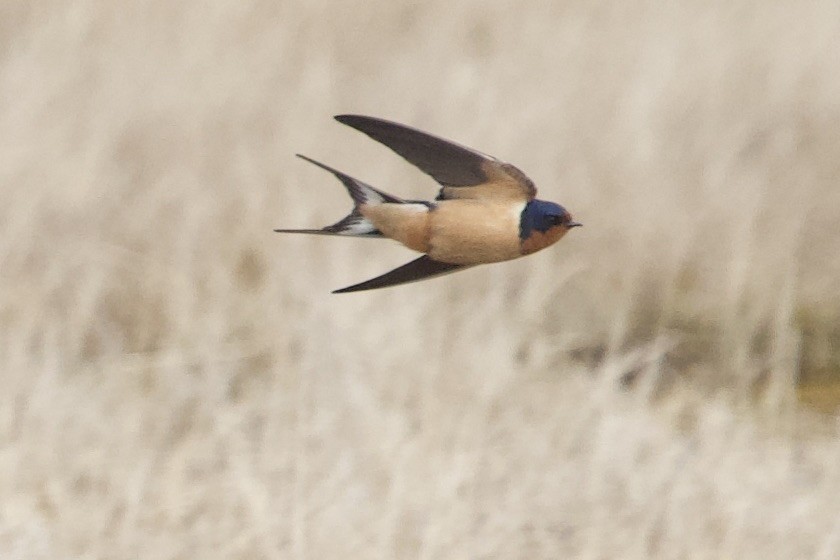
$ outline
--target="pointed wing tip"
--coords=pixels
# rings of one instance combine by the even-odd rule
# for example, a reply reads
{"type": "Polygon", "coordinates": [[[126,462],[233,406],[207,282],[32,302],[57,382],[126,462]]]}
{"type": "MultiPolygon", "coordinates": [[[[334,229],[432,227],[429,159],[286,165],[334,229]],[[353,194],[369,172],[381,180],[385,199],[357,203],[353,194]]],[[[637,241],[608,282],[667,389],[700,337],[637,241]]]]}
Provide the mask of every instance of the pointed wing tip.
{"type": "MultiPolygon", "coordinates": [[[[369,280],[361,283],[348,286],[338,289],[332,291],[331,294],[339,294],[373,290],[378,288],[378,286],[374,286],[369,284],[369,280]]],[[[388,287],[386,286],[380,286],[383,287],[388,287]]]]}
{"type": "Polygon", "coordinates": [[[465,268],[470,265],[460,265],[440,262],[423,255],[417,259],[379,276],[366,281],[333,291],[332,293],[342,293],[362,291],[391,287],[423,280],[456,271],[465,268]]]}
{"type": "Polygon", "coordinates": [[[362,283],[349,286],[339,289],[334,290],[330,293],[337,294],[350,293],[364,291],[368,291],[372,290],[377,289],[377,287],[368,285],[367,282],[362,282],[362,283]]]}
{"type": "Polygon", "coordinates": [[[366,123],[370,123],[368,124],[383,122],[381,119],[354,114],[341,114],[333,116],[335,120],[354,129],[361,130],[361,127],[366,123]]]}

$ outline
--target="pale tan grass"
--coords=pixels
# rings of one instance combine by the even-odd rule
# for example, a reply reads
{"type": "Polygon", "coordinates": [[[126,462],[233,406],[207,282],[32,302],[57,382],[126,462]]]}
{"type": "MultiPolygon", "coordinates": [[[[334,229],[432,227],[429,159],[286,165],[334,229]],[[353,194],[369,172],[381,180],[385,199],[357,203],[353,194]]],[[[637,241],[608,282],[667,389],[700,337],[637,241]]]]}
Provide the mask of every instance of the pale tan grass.
{"type": "Polygon", "coordinates": [[[0,13],[0,553],[2,558],[837,558],[840,553],[840,448],[834,419],[815,419],[794,401],[798,377],[836,375],[839,367],[840,163],[840,10],[836,2],[491,2],[357,3],[316,1],[291,3],[1,3],[0,13]],[[328,291],[380,273],[412,257],[389,242],[276,236],[272,227],[319,227],[347,213],[349,200],[332,177],[293,158],[306,153],[399,196],[431,197],[436,185],[390,152],[329,119],[342,112],[365,113],[407,122],[512,161],[536,180],[542,197],[564,203],[584,225],[556,247],[519,262],[477,268],[426,283],[355,296],[331,296],[328,291]]]}

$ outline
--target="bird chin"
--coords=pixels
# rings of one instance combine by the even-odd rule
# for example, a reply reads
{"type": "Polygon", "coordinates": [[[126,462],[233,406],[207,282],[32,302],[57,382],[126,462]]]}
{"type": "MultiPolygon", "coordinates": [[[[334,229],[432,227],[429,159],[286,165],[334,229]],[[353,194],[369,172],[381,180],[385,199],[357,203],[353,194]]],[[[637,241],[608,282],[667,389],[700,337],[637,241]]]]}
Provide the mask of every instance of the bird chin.
{"type": "Polygon", "coordinates": [[[533,231],[529,237],[523,241],[521,245],[523,255],[527,255],[536,252],[549,246],[560,240],[569,229],[561,226],[555,226],[545,232],[533,231]]]}

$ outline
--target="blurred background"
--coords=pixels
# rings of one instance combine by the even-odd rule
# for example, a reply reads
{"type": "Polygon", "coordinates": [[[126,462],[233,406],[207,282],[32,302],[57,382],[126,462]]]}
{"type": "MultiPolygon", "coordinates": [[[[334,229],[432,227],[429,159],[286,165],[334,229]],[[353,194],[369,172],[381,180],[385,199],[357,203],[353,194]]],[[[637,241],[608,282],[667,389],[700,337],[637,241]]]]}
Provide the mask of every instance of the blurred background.
{"type": "Polygon", "coordinates": [[[836,408],[840,400],[840,102],[840,4],[834,1],[474,1],[144,2],[116,3],[0,1],[0,555],[4,558],[822,558],[840,558],[840,449],[836,408]],[[517,164],[537,183],[542,198],[562,202],[585,225],[548,250],[523,260],[477,268],[420,284],[352,295],[328,293],[409,261],[412,253],[392,242],[279,236],[274,227],[321,227],[349,211],[349,199],[338,181],[293,156],[302,152],[401,197],[431,198],[438,185],[385,148],[331,119],[341,112],[395,119],[517,164]]]}

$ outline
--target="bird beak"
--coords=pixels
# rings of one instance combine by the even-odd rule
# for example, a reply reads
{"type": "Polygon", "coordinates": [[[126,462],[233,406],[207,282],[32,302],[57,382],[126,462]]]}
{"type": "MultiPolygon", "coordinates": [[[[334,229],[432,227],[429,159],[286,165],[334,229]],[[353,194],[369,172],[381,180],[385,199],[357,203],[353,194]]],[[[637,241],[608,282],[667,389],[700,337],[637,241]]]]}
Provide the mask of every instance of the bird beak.
{"type": "Polygon", "coordinates": [[[566,224],[566,227],[570,229],[575,227],[579,227],[583,225],[582,223],[574,222],[570,222],[566,224]]]}

